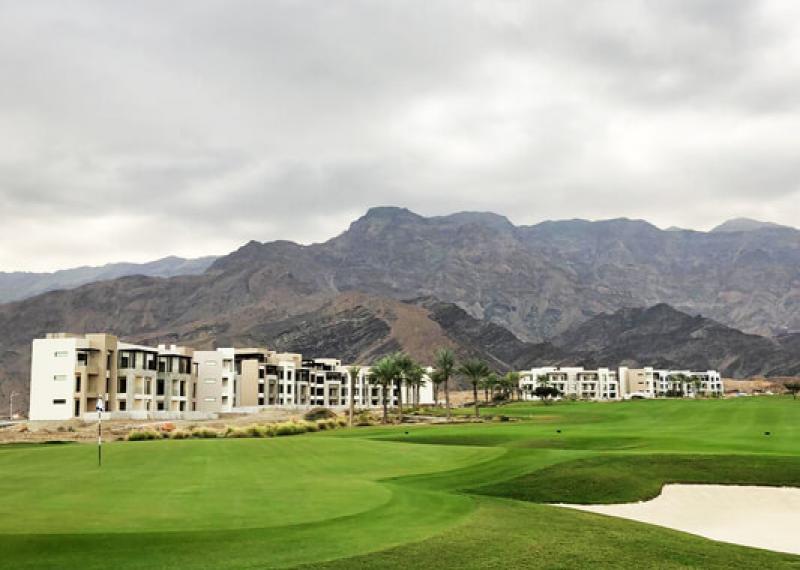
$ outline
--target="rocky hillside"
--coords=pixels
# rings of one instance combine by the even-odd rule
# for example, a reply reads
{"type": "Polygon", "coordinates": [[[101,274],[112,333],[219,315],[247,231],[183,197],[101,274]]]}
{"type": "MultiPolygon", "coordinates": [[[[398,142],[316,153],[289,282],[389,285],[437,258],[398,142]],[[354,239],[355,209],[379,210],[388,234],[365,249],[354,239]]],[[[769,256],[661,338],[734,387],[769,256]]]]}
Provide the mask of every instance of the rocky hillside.
{"type": "Polygon", "coordinates": [[[700,313],[732,327],[758,334],[771,335],[800,330],[800,230],[759,224],[747,230],[706,232],[661,230],[646,222],[626,219],[593,222],[573,220],[518,227],[496,214],[468,213],[426,218],[400,208],[374,208],[339,236],[324,243],[305,247],[279,242],[261,244],[254,242],[219,260],[208,271],[222,274],[236,267],[277,265],[306,281],[316,292],[354,290],[401,299],[428,296],[457,304],[476,317],[500,324],[524,339],[535,342],[557,335],[597,314],[616,311],[620,308],[650,306],[664,302],[691,314],[700,313]]]}
{"type": "Polygon", "coordinates": [[[424,359],[433,346],[449,342],[463,354],[481,355],[499,369],[551,362],[645,363],[719,367],[733,375],[796,373],[790,348],[800,344],[793,330],[800,330],[800,232],[790,228],[738,223],[722,232],[662,231],[646,222],[629,220],[548,222],[521,228],[494,214],[468,213],[426,218],[400,208],[375,208],[353,223],[346,232],[322,244],[304,246],[289,242],[251,243],[215,261],[204,273],[165,278],[134,276],[93,283],[0,306],[0,405],[12,388],[26,389],[30,340],[49,331],[110,331],[133,341],[190,343],[199,347],[238,344],[268,344],[284,349],[362,359],[401,347],[424,359]],[[664,302],[684,312],[675,314],[662,307],[643,313],[628,308],[655,306],[664,302]],[[743,329],[751,333],[784,333],[770,339],[732,329],[743,329]],[[695,319],[697,313],[715,320],[695,319]]]}
{"type": "Polygon", "coordinates": [[[95,267],[87,266],[61,270],[50,273],[18,272],[0,272],[0,303],[10,302],[27,298],[49,291],[74,288],[89,283],[134,275],[141,275],[159,277],[169,277],[179,275],[189,275],[203,273],[217,257],[212,256],[190,259],[171,256],[147,263],[113,263],[95,267]]]}

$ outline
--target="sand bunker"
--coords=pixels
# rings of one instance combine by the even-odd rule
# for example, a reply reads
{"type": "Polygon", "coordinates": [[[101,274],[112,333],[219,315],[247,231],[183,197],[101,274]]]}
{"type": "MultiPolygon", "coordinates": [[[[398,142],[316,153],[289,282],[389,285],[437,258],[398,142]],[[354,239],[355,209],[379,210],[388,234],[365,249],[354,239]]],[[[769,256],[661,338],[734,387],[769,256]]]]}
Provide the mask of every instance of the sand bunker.
{"type": "Polygon", "coordinates": [[[647,502],[612,505],[559,505],[567,507],[649,523],[695,534],[715,540],[800,555],[800,541],[797,536],[797,530],[800,526],[800,488],[743,486],[699,485],[666,485],[659,497],[647,502]]]}

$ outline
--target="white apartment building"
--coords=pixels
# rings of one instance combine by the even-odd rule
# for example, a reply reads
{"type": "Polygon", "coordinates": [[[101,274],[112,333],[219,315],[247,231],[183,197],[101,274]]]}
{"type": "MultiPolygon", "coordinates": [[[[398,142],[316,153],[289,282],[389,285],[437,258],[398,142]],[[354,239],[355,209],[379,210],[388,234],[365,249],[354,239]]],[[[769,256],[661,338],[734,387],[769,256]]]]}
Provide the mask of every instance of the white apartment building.
{"type": "MultiPolygon", "coordinates": [[[[349,405],[349,367],[332,358],[304,359],[297,353],[281,353],[263,348],[222,348],[196,351],[186,347],[160,345],[156,348],[120,342],[114,335],[54,333],[33,341],[31,372],[30,420],[65,420],[95,413],[97,399],[103,400],[103,408],[114,418],[155,418],[202,417],[222,413],[248,413],[271,407],[316,407],[344,408],[349,405]]],[[[370,382],[369,367],[362,367],[354,389],[354,405],[359,408],[373,408],[382,406],[382,387],[370,382]]],[[[419,404],[433,404],[433,387],[427,375],[419,391],[419,404]]],[[[404,384],[402,393],[404,406],[414,401],[414,388],[404,384]]],[[[388,404],[396,407],[399,394],[397,386],[392,386],[388,404]]]]}
{"type": "Polygon", "coordinates": [[[637,369],[622,367],[616,369],[602,368],[587,370],[581,367],[541,367],[520,372],[520,388],[524,398],[529,400],[538,399],[533,393],[536,387],[542,384],[554,387],[561,393],[561,397],[572,397],[589,400],[617,400],[634,398],[679,397],[694,397],[698,395],[716,396],[723,394],[724,389],[722,380],[718,371],[658,370],[648,367],[637,369]]]}

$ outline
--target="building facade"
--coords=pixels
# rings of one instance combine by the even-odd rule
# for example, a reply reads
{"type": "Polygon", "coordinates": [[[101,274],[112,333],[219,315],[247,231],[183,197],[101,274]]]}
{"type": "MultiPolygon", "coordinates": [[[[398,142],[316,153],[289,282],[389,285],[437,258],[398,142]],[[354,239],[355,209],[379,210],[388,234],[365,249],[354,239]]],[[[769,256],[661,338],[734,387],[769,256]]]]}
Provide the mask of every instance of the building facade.
{"type": "Polygon", "coordinates": [[[590,400],[616,400],[636,398],[718,396],[724,393],[723,382],[718,371],[662,370],[647,367],[638,369],[623,367],[616,369],[602,368],[587,370],[581,367],[541,367],[521,372],[520,379],[520,388],[524,398],[531,400],[538,398],[533,394],[537,386],[544,385],[554,387],[560,392],[562,397],[590,400]]]}
{"type": "MultiPolygon", "coordinates": [[[[304,359],[301,354],[278,352],[264,348],[220,348],[213,350],[198,350],[174,345],[150,347],[126,343],[112,335],[55,333],[33,341],[29,417],[33,420],[64,420],[84,417],[87,413],[94,417],[98,399],[103,401],[103,409],[114,418],[157,418],[200,417],[222,413],[249,413],[272,407],[300,408],[317,407],[343,408],[349,406],[350,368],[335,358],[304,359]]],[[[379,408],[383,401],[382,387],[370,381],[370,367],[362,367],[358,377],[354,381],[354,405],[359,408],[379,408]]],[[[427,375],[419,390],[403,384],[401,391],[394,385],[387,399],[390,406],[396,406],[401,395],[405,405],[412,403],[417,392],[420,404],[433,404],[433,387],[427,375]]]]}

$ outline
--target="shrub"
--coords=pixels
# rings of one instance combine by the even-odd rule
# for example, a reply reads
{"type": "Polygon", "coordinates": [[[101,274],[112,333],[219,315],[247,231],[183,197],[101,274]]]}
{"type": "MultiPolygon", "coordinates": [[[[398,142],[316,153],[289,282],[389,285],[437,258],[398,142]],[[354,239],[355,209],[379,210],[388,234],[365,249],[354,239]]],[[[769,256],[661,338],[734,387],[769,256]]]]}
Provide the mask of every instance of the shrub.
{"type": "Polygon", "coordinates": [[[247,428],[247,433],[252,437],[269,437],[269,431],[267,426],[252,425],[247,428]]]}
{"type": "Polygon", "coordinates": [[[249,431],[243,428],[231,428],[229,427],[226,431],[224,437],[229,438],[246,438],[251,437],[249,431]]]}
{"type": "Polygon", "coordinates": [[[175,430],[170,434],[170,438],[173,439],[186,439],[190,438],[192,434],[189,431],[185,430],[175,430]]]}
{"type": "Polygon", "coordinates": [[[303,416],[305,420],[310,421],[322,420],[327,419],[336,418],[337,414],[333,411],[329,409],[322,407],[318,407],[310,410],[306,412],[303,416]]]}
{"type": "Polygon", "coordinates": [[[349,424],[348,420],[345,418],[337,418],[335,421],[338,427],[347,427],[349,424]]]}
{"type": "Polygon", "coordinates": [[[141,441],[150,440],[161,439],[161,436],[158,432],[150,430],[134,430],[129,433],[127,437],[127,441],[141,441]]]}
{"type": "Polygon", "coordinates": [[[354,423],[358,426],[368,426],[375,425],[371,418],[370,414],[366,412],[363,412],[357,416],[354,423]]]}
{"type": "Polygon", "coordinates": [[[297,422],[283,422],[285,423],[278,424],[275,429],[275,435],[279,436],[290,435],[295,435],[304,433],[308,431],[307,424],[301,424],[297,422]]]}
{"type": "Polygon", "coordinates": [[[208,428],[201,427],[195,429],[191,431],[192,437],[199,438],[217,438],[220,434],[215,430],[208,428]]]}

